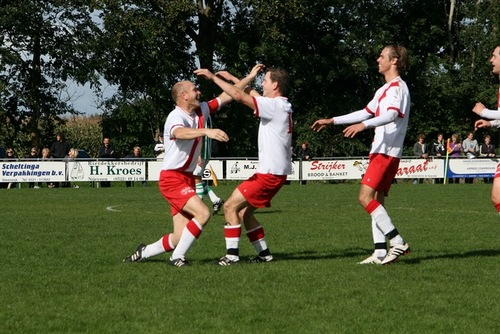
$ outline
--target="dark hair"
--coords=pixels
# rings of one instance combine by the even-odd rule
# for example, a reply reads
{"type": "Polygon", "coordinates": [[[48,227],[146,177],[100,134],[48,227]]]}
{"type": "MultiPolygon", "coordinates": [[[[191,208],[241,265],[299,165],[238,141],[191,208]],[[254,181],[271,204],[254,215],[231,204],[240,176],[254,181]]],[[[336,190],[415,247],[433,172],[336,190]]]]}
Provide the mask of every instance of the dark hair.
{"type": "Polygon", "coordinates": [[[399,73],[401,74],[405,72],[408,66],[408,53],[407,49],[403,46],[394,44],[391,44],[386,46],[386,48],[390,49],[390,58],[397,58],[396,66],[398,70],[399,73]]]}
{"type": "Polygon", "coordinates": [[[270,78],[272,82],[277,82],[278,84],[278,88],[282,96],[287,96],[289,91],[289,76],[287,71],[282,68],[276,68],[270,67],[272,68],[268,68],[266,72],[270,72],[270,78]]]}

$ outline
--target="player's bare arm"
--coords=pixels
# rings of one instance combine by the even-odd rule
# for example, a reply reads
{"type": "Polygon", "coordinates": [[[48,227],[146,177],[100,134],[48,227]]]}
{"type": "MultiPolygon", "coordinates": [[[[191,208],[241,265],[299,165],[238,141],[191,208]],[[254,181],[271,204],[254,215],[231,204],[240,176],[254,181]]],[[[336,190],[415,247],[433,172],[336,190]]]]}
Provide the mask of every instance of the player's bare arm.
{"type": "Polygon", "coordinates": [[[364,131],[366,128],[365,124],[361,123],[356,123],[358,124],[354,124],[347,127],[343,130],[344,137],[351,138],[355,137],[358,133],[364,131]]]}
{"type": "Polygon", "coordinates": [[[334,124],[333,118],[328,118],[330,119],[320,119],[314,122],[312,126],[311,127],[312,130],[318,132],[329,126],[334,124]]]}
{"type": "MultiPolygon", "coordinates": [[[[253,98],[248,94],[244,92],[242,88],[235,86],[216,76],[207,69],[198,69],[193,72],[197,75],[204,77],[208,80],[212,81],[220,87],[221,89],[235,100],[240,102],[253,109],[254,107],[253,98]]],[[[241,85],[241,82],[237,83],[241,85]]]]}
{"type": "Polygon", "coordinates": [[[477,120],[474,125],[475,130],[476,129],[480,128],[484,128],[491,127],[491,122],[483,119],[479,120],[477,120]]]}
{"type": "Polygon", "coordinates": [[[172,133],[176,139],[185,140],[189,140],[194,139],[200,137],[207,136],[212,139],[223,142],[227,142],[229,139],[228,135],[223,131],[219,129],[199,128],[177,127],[179,128],[174,129],[172,133]]]}
{"type": "Polygon", "coordinates": [[[486,109],[485,105],[479,102],[478,103],[477,102],[472,110],[472,111],[478,115],[481,115],[481,112],[485,109],[486,109]]]}

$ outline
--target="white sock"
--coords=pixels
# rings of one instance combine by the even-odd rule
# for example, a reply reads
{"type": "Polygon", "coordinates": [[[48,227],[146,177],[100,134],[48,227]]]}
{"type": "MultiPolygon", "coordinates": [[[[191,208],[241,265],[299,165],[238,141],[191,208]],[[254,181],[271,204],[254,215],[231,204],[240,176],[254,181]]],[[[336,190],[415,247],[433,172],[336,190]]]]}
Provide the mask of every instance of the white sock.
{"type": "MultiPolygon", "coordinates": [[[[377,227],[381,230],[384,235],[388,235],[391,231],[395,230],[395,226],[392,223],[391,219],[388,214],[383,205],[379,205],[371,214],[372,218],[376,223],[377,227]]],[[[397,244],[403,244],[404,242],[401,236],[398,234],[397,236],[393,237],[390,241],[391,246],[397,244]]]]}
{"type": "Polygon", "coordinates": [[[192,245],[198,238],[202,231],[202,227],[194,218],[188,222],[184,228],[179,241],[173,253],[172,254],[171,259],[183,258],[189,249],[192,245]]]}
{"type": "Polygon", "coordinates": [[[142,252],[142,256],[143,258],[147,258],[161,254],[166,252],[163,246],[163,236],[161,239],[151,244],[147,245],[145,249],[142,252]]]}
{"type": "MultiPolygon", "coordinates": [[[[378,227],[374,219],[373,218],[371,222],[372,224],[372,231],[373,241],[375,245],[378,244],[385,244],[386,242],[386,238],[384,234],[378,227]]],[[[384,258],[387,254],[387,249],[378,249],[376,247],[373,254],[377,257],[380,258],[384,258]]]]}

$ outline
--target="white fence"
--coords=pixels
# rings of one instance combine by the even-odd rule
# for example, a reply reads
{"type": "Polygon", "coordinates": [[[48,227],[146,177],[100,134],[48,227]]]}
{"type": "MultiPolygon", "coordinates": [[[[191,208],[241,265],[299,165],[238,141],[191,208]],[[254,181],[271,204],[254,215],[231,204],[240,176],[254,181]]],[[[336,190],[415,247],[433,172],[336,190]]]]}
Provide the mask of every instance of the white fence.
{"type": "MultiPolygon", "coordinates": [[[[17,160],[19,161],[0,161],[0,182],[25,182],[104,181],[157,181],[161,170],[161,161],[142,160],[138,161],[122,160],[106,161],[98,160],[52,161],[17,160]]],[[[402,158],[396,178],[444,178],[446,173],[447,178],[493,177],[499,159],[450,159],[445,172],[445,159],[424,159],[402,158]]],[[[288,180],[338,180],[361,179],[369,163],[368,157],[350,158],[327,159],[307,161],[293,161],[293,173],[288,176],[288,180]]],[[[204,172],[204,179],[210,179],[210,167],[219,180],[243,180],[255,173],[258,165],[257,159],[228,158],[211,160],[204,172]]]]}

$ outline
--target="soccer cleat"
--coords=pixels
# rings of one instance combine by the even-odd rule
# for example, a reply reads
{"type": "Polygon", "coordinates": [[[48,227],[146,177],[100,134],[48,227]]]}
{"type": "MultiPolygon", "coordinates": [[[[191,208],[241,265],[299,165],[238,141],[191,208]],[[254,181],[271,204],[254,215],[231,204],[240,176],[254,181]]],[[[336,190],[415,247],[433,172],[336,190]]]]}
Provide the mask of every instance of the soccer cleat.
{"type": "Polygon", "coordinates": [[[135,252],[131,255],[127,257],[122,261],[125,262],[140,262],[143,260],[142,255],[143,250],[146,248],[146,245],[142,244],[140,244],[137,248],[135,252]]]}
{"type": "Polygon", "coordinates": [[[228,266],[236,264],[239,262],[239,258],[238,257],[234,258],[229,258],[228,256],[224,256],[218,260],[217,264],[221,266],[228,266]]]}
{"type": "Polygon", "coordinates": [[[224,203],[225,202],[221,199],[220,198],[217,202],[213,203],[213,215],[215,215],[219,212],[222,207],[224,203]]]}
{"type": "Polygon", "coordinates": [[[360,264],[378,264],[378,265],[382,264],[382,259],[381,259],[377,257],[373,254],[371,256],[360,262],[357,263],[360,264]]]}
{"type": "Polygon", "coordinates": [[[381,264],[384,265],[392,263],[396,261],[401,256],[408,255],[410,252],[409,244],[405,243],[404,244],[391,246],[387,255],[382,261],[381,264]]]}
{"type": "Polygon", "coordinates": [[[257,256],[253,258],[248,261],[250,263],[260,263],[269,262],[273,260],[273,256],[272,255],[269,255],[265,256],[257,256]]]}
{"type": "Polygon", "coordinates": [[[179,267],[188,266],[190,265],[188,261],[183,257],[175,259],[169,259],[168,263],[169,265],[179,267]]]}

